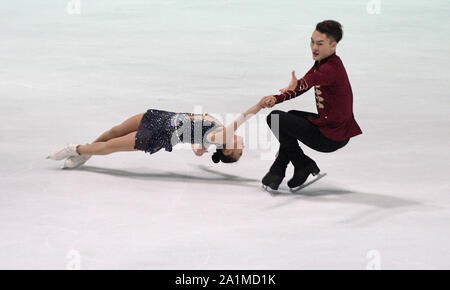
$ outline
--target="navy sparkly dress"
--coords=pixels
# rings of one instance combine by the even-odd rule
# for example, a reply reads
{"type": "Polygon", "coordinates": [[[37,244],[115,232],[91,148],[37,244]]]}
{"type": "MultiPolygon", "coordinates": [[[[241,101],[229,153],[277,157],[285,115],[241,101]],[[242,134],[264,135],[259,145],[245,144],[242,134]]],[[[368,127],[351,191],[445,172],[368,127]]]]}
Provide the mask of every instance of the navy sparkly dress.
{"type": "MultiPolygon", "coordinates": [[[[138,129],[135,139],[135,144],[134,149],[140,150],[152,154],[163,148],[167,151],[171,152],[173,146],[179,143],[204,144],[212,144],[206,140],[206,135],[218,127],[223,126],[216,122],[199,118],[190,118],[194,116],[202,116],[202,114],[180,113],[171,112],[153,109],[149,109],[143,116],[138,129]]],[[[203,114],[204,116],[209,114],[203,114]]]]}

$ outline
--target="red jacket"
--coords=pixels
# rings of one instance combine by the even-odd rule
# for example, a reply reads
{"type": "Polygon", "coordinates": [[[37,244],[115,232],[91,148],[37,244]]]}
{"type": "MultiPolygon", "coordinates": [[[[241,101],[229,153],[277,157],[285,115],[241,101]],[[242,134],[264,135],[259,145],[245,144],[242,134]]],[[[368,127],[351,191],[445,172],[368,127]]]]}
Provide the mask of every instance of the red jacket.
{"type": "Polygon", "coordinates": [[[353,115],[353,98],[351,86],[344,66],[340,58],[334,54],[318,62],[317,60],[312,68],[306,73],[304,77],[298,80],[296,88],[279,95],[275,95],[278,103],[297,97],[307,91],[314,85],[317,109],[319,118],[309,118],[310,122],[318,126],[323,135],[328,138],[337,141],[342,141],[363,133],[362,132],[353,115]]]}

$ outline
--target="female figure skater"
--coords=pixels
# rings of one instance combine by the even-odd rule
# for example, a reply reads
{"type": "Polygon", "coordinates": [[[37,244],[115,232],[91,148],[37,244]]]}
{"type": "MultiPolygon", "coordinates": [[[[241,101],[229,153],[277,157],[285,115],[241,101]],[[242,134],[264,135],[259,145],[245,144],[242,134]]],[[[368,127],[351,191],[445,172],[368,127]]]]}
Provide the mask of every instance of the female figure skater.
{"type": "Polygon", "coordinates": [[[243,138],[235,134],[236,129],[253,115],[269,105],[267,98],[263,98],[259,102],[237,117],[235,121],[225,127],[219,121],[207,114],[177,113],[153,109],[149,109],[146,113],[141,113],[130,118],[100,135],[93,143],[84,145],[76,144],[68,144],[63,148],[50,154],[47,159],[59,160],[66,159],[65,163],[63,168],[75,168],[81,166],[93,155],[104,155],[124,151],[142,151],[152,154],[163,148],[171,153],[173,146],[179,143],[191,143],[193,152],[198,156],[203,155],[211,144],[218,146],[212,157],[214,163],[221,161],[225,163],[230,163],[238,161],[242,154],[243,138]]]}

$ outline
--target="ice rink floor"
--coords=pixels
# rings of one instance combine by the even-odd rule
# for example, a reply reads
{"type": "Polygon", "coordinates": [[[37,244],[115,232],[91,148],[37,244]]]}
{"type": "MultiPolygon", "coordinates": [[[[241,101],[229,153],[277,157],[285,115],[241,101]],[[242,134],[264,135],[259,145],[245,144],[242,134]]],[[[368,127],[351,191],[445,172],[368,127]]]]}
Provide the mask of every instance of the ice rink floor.
{"type": "MultiPolygon", "coordinates": [[[[367,6],[370,1],[179,0],[139,1],[135,0],[95,1],[80,0],[80,9],[66,1],[17,1],[0,2],[0,269],[208,269],[450,269],[450,184],[449,180],[450,108],[450,3],[446,1],[379,1],[379,6],[367,6]],[[179,112],[201,111],[221,115],[241,113],[264,96],[276,93],[289,82],[291,69],[300,77],[313,65],[308,42],[316,23],[326,19],[336,19],[344,25],[344,37],[337,49],[351,81],[354,98],[354,115],[364,132],[342,149],[330,154],[319,153],[302,146],[328,176],[297,193],[289,193],[286,183],[282,184],[280,194],[274,196],[261,189],[260,182],[275,156],[262,141],[252,148],[247,148],[237,164],[212,164],[210,153],[199,158],[186,149],[148,155],[143,152],[126,152],[94,157],[77,170],[61,170],[62,163],[44,159],[49,153],[69,143],[86,143],[131,116],[153,108],[179,112]]],[[[313,90],[278,106],[274,109],[316,111],[313,90]]],[[[263,117],[271,111],[266,108],[242,134],[256,132],[261,140],[271,135],[263,117]]]]}

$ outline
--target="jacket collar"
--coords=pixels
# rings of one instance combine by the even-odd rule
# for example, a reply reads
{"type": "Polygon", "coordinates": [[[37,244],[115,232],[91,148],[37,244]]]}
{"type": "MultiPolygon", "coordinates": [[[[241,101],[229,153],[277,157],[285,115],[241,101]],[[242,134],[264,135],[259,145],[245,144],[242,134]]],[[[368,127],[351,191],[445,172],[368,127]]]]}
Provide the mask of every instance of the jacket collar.
{"type": "Polygon", "coordinates": [[[329,56],[319,61],[315,61],[315,64],[314,64],[317,69],[320,65],[321,65],[325,63],[330,59],[331,59],[331,58],[336,56],[336,53],[334,53],[329,56]]]}

